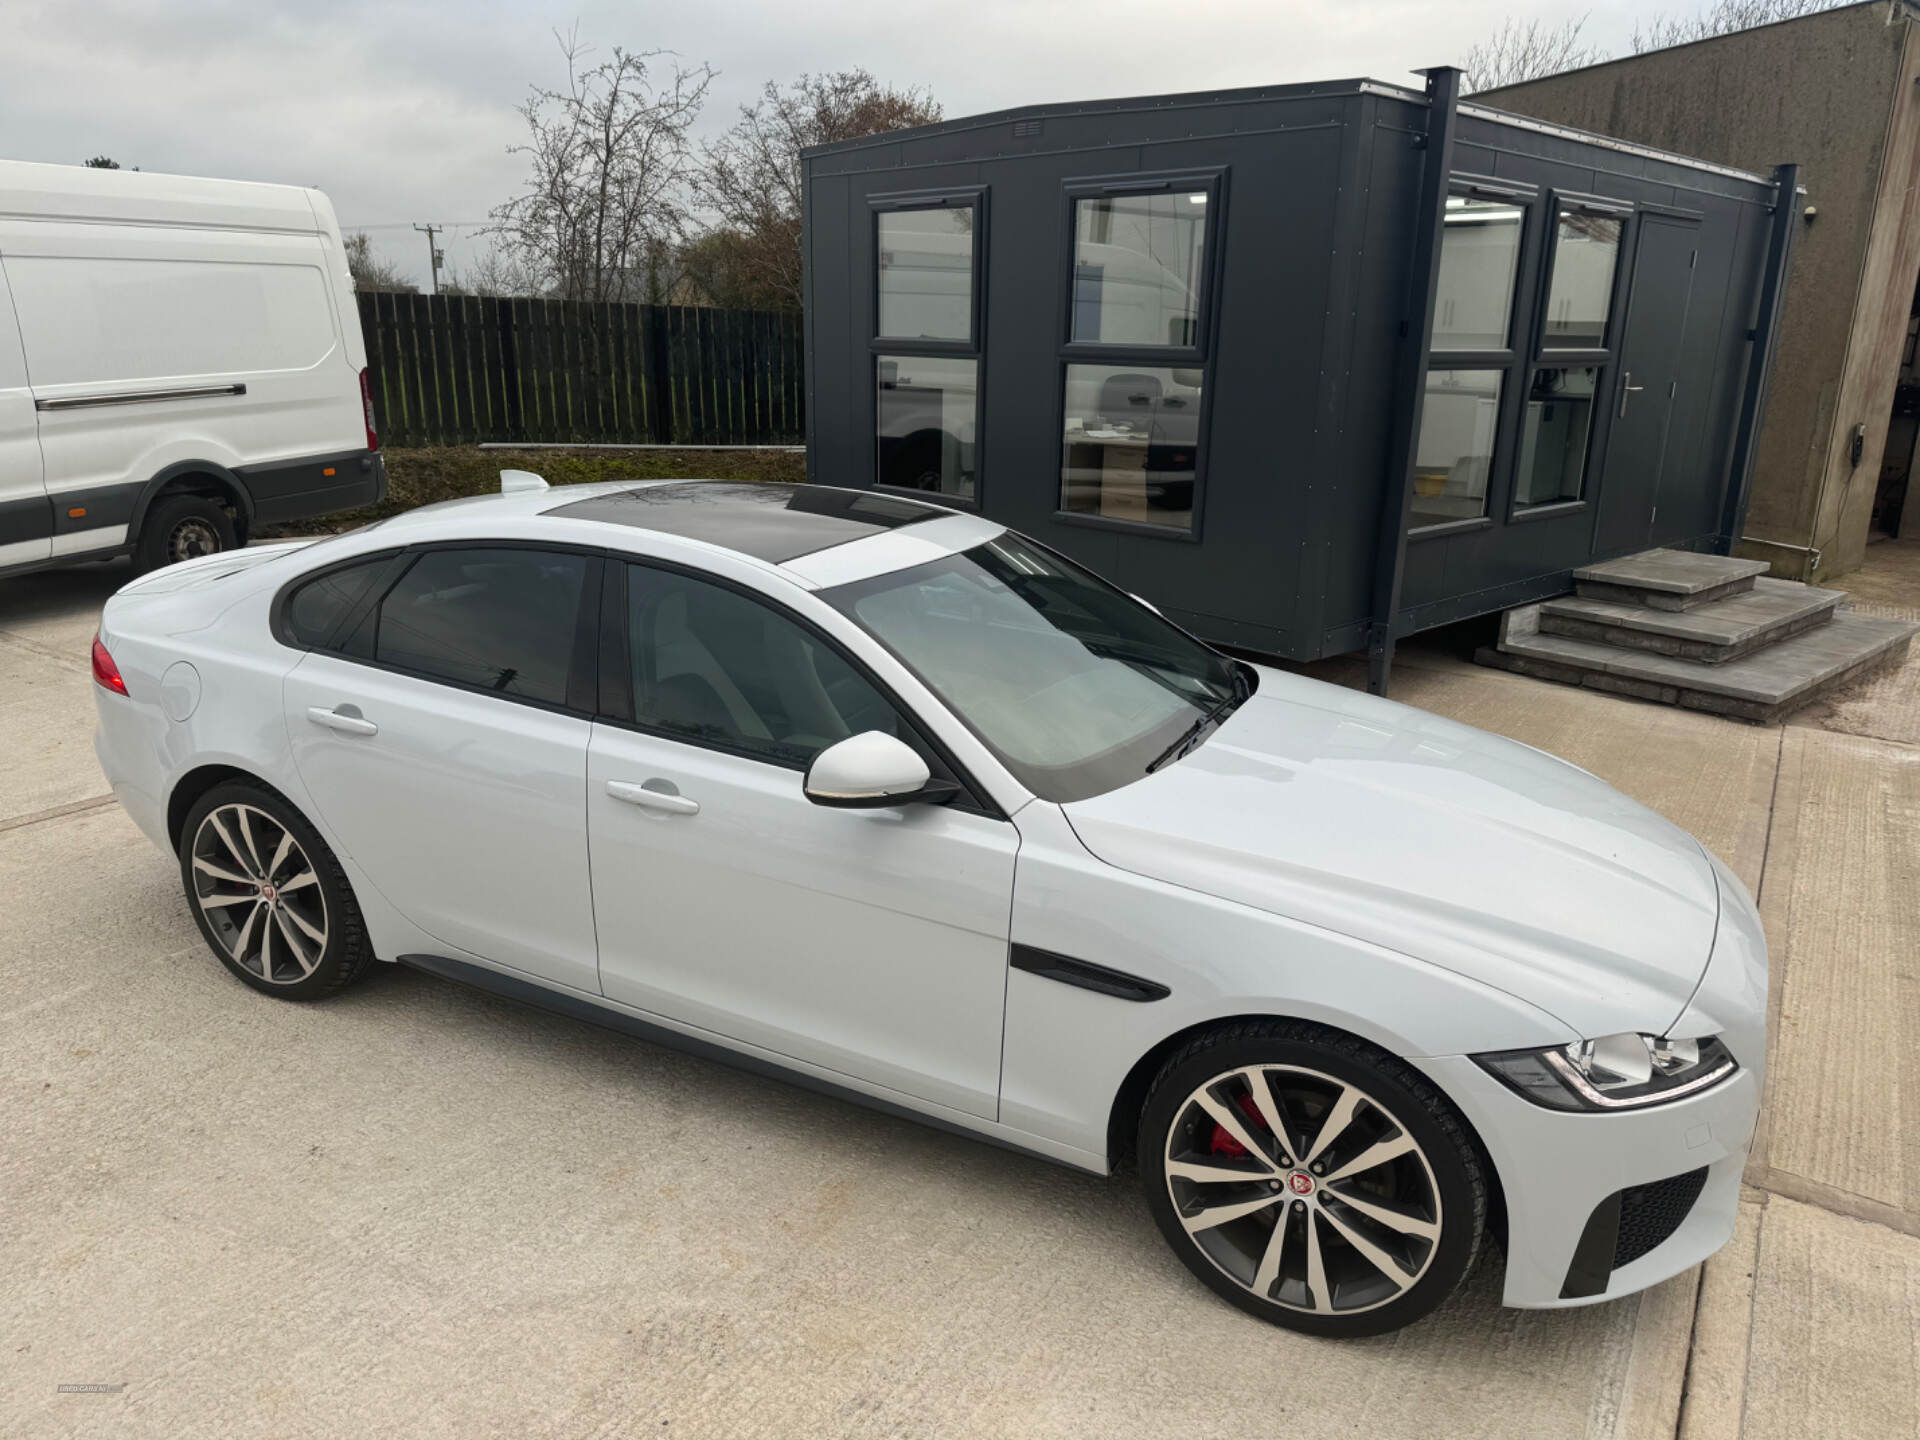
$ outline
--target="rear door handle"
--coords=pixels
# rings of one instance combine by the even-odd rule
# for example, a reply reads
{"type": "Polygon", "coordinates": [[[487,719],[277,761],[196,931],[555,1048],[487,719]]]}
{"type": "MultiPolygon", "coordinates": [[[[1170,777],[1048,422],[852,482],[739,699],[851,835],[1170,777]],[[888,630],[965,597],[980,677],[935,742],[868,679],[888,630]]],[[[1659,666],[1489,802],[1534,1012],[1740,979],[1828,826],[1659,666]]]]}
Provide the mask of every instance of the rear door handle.
{"type": "Polygon", "coordinates": [[[606,781],[606,791],[611,797],[629,803],[671,814],[693,815],[699,812],[700,807],[697,801],[679,794],[669,781],[655,779],[641,784],[617,779],[606,781]]]}
{"type": "Polygon", "coordinates": [[[343,733],[362,736],[371,736],[378,733],[378,725],[358,715],[324,707],[314,706],[307,710],[309,721],[322,726],[343,733]]]}

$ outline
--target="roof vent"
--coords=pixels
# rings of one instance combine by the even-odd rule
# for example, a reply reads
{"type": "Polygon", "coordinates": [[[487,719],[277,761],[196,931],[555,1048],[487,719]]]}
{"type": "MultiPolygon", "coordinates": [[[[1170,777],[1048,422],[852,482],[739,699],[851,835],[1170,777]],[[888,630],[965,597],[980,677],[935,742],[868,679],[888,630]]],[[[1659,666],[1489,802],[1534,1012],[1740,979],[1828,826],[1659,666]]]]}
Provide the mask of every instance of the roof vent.
{"type": "Polygon", "coordinates": [[[550,488],[544,478],[534,473],[521,470],[501,470],[500,475],[500,490],[502,494],[508,494],[533,491],[543,491],[550,488]]]}
{"type": "Polygon", "coordinates": [[[1043,133],[1044,123],[1043,119],[1034,118],[1014,122],[1012,126],[1012,136],[1017,139],[1038,137],[1043,133]]]}

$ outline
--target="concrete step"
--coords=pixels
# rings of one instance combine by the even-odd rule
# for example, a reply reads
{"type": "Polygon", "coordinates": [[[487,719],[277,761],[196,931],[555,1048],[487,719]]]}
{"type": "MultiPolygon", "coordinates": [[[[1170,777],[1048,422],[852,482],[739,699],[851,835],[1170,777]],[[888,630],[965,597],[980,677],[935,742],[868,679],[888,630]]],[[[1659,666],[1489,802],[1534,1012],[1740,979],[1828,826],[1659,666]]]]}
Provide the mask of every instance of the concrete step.
{"type": "Polygon", "coordinates": [[[1529,675],[1758,722],[1771,722],[1865,672],[1903,660],[1919,624],[1836,611],[1829,622],[1737,659],[1714,665],[1537,631],[1538,606],[1528,606],[1504,615],[1498,648],[1480,648],[1475,657],[1479,663],[1529,675]]]}
{"type": "Polygon", "coordinates": [[[1579,596],[1550,600],[1540,604],[1538,631],[1542,633],[1586,640],[1712,664],[1724,663],[1827,622],[1846,598],[1844,591],[1815,588],[1796,582],[1760,577],[1751,581],[1754,588],[1680,612],[1579,596]]]}
{"type": "Polygon", "coordinates": [[[1686,611],[1752,589],[1755,578],[1769,570],[1767,562],[1661,549],[1574,569],[1575,591],[1582,597],[1667,611],[1686,611]]]}

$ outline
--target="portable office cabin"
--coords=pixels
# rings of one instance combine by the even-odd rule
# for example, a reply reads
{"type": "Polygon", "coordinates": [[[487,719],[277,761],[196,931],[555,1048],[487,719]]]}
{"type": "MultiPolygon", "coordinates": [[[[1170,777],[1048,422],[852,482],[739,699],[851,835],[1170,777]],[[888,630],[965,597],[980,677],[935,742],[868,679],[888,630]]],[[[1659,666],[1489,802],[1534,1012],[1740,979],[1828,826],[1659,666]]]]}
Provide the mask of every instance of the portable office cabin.
{"type": "Polygon", "coordinates": [[[1774,224],[1781,180],[1457,103],[1457,71],[1434,71],[1426,92],[1357,80],[1023,109],[818,148],[804,158],[809,475],[815,482],[929,493],[1025,530],[1114,578],[1211,640],[1299,660],[1333,654],[1566,590],[1573,566],[1662,545],[1723,550],[1740,502],[1789,229],[1774,224]]]}

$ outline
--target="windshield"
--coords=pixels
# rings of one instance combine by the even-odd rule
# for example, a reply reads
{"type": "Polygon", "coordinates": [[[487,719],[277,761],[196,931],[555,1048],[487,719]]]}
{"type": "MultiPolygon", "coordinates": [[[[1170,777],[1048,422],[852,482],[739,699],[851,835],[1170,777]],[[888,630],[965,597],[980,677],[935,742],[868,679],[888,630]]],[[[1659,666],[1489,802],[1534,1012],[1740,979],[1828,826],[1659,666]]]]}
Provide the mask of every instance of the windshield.
{"type": "Polygon", "coordinates": [[[1138,778],[1197,743],[1251,690],[1252,671],[1203,645],[1129,596],[1053,553],[1009,533],[966,552],[821,592],[900,659],[957,714],[1027,788],[1059,804],[1102,793],[1138,778]]]}

